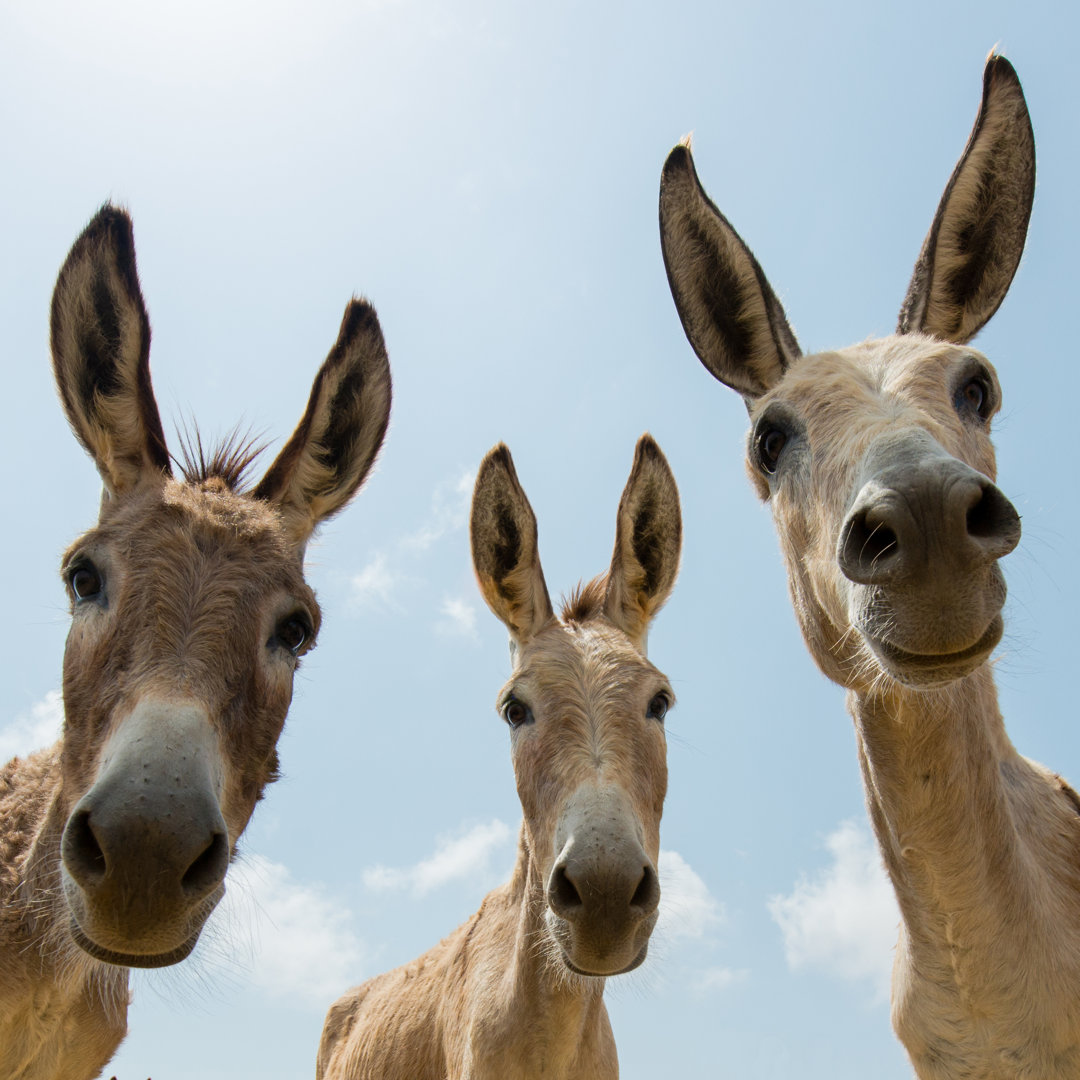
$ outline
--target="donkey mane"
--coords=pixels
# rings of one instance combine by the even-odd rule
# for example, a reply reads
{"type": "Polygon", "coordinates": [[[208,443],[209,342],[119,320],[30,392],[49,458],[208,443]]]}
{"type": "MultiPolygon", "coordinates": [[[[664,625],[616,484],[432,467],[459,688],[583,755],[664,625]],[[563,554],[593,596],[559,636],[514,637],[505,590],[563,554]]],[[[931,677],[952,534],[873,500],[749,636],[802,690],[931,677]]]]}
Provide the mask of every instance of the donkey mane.
{"type": "Polygon", "coordinates": [[[248,470],[266,448],[248,432],[236,428],[227,434],[215,445],[204,446],[201,431],[194,423],[190,429],[185,425],[179,436],[180,456],[172,458],[179,467],[185,482],[195,485],[203,484],[213,479],[221,480],[230,492],[245,493],[248,470]]]}
{"type": "Polygon", "coordinates": [[[573,588],[568,596],[562,599],[560,618],[564,623],[583,623],[599,615],[602,611],[608,583],[608,576],[606,572],[598,575],[586,583],[580,582],[573,588]]]}

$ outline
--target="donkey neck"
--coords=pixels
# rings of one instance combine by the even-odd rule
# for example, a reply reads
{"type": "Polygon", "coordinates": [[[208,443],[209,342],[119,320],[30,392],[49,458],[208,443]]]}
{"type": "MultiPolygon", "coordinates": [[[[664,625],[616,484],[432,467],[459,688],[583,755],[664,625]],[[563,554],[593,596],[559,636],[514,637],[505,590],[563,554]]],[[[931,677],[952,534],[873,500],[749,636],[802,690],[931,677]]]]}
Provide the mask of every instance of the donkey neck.
{"type": "Polygon", "coordinates": [[[1025,857],[1020,807],[1037,775],[1035,768],[1018,754],[1006,734],[989,665],[984,664],[969,676],[940,690],[918,691],[896,686],[882,694],[849,693],[848,704],[855,723],[860,763],[872,822],[908,928],[929,908],[953,912],[993,902],[993,894],[1015,898],[1017,883],[1029,877],[1019,864],[1025,857]]]}
{"type": "Polygon", "coordinates": [[[617,1075],[614,1047],[603,999],[604,979],[578,976],[566,969],[544,927],[545,902],[543,878],[528,849],[523,828],[519,841],[517,864],[504,893],[505,903],[496,908],[501,934],[514,943],[503,966],[498,990],[499,1020],[485,1019],[484,1027],[504,1045],[486,1048],[503,1060],[504,1076],[535,1076],[538,1061],[543,1063],[546,1077],[571,1079],[617,1075]]]}
{"type": "Polygon", "coordinates": [[[63,898],[60,871],[60,843],[67,812],[61,796],[59,744],[25,759],[16,759],[0,772],[0,807],[9,859],[0,870],[3,893],[0,905],[0,970],[5,974],[0,990],[0,1075],[17,1075],[30,1080],[95,1077],[115,1051],[127,1029],[128,971],[93,960],[72,942],[68,929],[69,915],[63,898]]]}

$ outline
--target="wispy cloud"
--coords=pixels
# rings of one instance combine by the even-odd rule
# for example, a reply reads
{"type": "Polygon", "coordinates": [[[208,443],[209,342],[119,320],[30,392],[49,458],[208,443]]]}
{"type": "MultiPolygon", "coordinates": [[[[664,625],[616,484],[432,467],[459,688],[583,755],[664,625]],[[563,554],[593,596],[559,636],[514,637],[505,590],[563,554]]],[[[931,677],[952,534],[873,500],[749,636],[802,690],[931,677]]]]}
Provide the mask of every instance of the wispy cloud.
{"type": "Polygon", "coordinates": [[[64,715],[61,690],[52,690],[30,708],[29,712],[18,717],[12,722],[0,729],[0,765],[17,755],[23,756],[54,743],[61,735],[64,715]]]}
{"type": "Polygon", "coordinates": [[[466,470],[453,479],[437,486],[432,497],[431,510],[428,517],[420,527],[402,539],[402,546],[417,551],[426,551],[445,535],[463,528],[468,519],[472,491],[475,481],[475,471],[466,470]]]}
{"type": "Polygon", "coordinates": [[[462,598],[446,597],[440,610],[444,617],[435,626],[440,632],[450,636],[456,636],[476,640],[478,636],[476,628],[477,608],[462,598]]]}
{"type": "Polygon", "coordinates": [[[894,895],[885,873],[874,840],[865,828],[845,820],[824,842],[832,858],[831,864],[812,878],[801,877],[790,894],[775,896],[768,901],[768,909],[782,932],[787,962],[792,969],[815,968],[849,980],[869,980],[879,998],[887,999],[899,914],[894,895]]]}
{"type": "Polygon", "coordinates": [[[403,577],[391,570],[384,553],[377,553],[360,572],[352,577],[351,582],[354,598],[358,606],[368,609],[397,608],[396,595],[403,577]]]}
{"type": "Polygon", "coordinates": [[[229,868],[226,895],[211,917],[212,937],[229,941],[228,949],[217,947],[204,957],[204,963],[235,966],[237,949],[248,955],[242,963],[245,981],[273,997],[300,1000],[303,1004],[322,1009],[342,991],[364,979],[367,950],[352,928],[353,916],[350,910],[320,885],[298,882],[285,866],[257,855],[248,855],[229,868]]]}
{"type": "Polygon", "coordinates": [[[747,969],[733,969],[725,967],[712,967],[706,969],[693,984],[699,992],[716,992],[725,990],[732,986],[745,981],[749,974],[747,969]]]}
{"type": "Polygon", "coordinates": [[[708,930],[723,922],[725,915],[723,905],[712,896],[705,882],[678,852],[661,850],[658,867],[661,889],[661,898],[657,932],[669,941],[684,939],[702,938],[708,930]]]}
{"type": "Polygon", "coordinates": [[[440,837],[434,854],[411,867],[395,868],[377,865],[363,871],[363,881],[368,888],[376,891],[409,890],[416,896],[421,896],[450,882],[474,875],[489,875],[492,856],[514,836],[513,832],[508,824],[497,820],[475,826],[458,837],[440,837]]]}
{"type": "MultiPolygon", "coordinates": [[[[402,610],[402,593],[423,585],[423,578],[407,571],[408,564],[414,564],[433,548],[439,540],[464,528],[467,521],[475,472],[465,471],[435,486],[428,515],[418,527],[400,538],[390,555],[385,550],[375,552],[361,571],[350,579],[354,603],[357,608],[380,610],[402,610]]],[[[442,614],[447,618],[435,624],[438,630],[462,636],[476,636],[468,606],[464,601],[448,600],[443,603],[442,614]]]]}

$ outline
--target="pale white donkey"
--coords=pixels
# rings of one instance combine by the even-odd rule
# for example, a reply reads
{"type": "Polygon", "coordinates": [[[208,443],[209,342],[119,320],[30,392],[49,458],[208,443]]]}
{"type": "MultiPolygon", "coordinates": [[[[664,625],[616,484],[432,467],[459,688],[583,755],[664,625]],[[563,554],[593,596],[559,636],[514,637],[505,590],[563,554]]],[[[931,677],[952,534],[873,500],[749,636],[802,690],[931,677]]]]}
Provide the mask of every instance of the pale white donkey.
{"type": "Polygon", "coordinates": [[[1008,740],[999,712],[989,656],[1001,638],[1005,584],[997,562],[1020,541],[1019,515],[996,486],[990,422],[1002,403],[998,378],[986,358],[966,344],[996,311],[1011,282],[1023,249],[1034,190],[1034,140],[1019,80],[1006,59],[993,55],[986,65],[981,109],[921,251],[894,336],[804,357],[756,259],[699,185],[688,146],[675,147],[664,168],[659,202],[662,245],[672,291],[689,340],[710,373],[743,395],[750,413],[747,465],[761,497],[770,503],[785,557],[796,615],[816,663],[848,691],[870,818],[903,915],[893,977],[892,1021],[922,1080],[1076,1080],[1080,1075],[1080,809],[1076,793],[1054,773],[1020,756],[1008,740]]]}

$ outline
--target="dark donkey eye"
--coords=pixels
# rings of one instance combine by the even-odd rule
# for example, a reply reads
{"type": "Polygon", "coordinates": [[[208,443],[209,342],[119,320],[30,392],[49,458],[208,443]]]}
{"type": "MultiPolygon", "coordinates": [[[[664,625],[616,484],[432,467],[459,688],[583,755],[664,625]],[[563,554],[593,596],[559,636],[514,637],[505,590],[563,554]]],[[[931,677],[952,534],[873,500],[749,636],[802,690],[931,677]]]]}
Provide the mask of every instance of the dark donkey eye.
{"type": "Polygon", "coordinates": [[[511,728],[516,728],[530,721],[532,717],[530,708],[518,699],[512,697],[502,706],[502,715],[511,728]]]}
{"type": "Polygon", "coordinates": [[[279,622],[275,630],[275,641],[295,656],[309,640],[312,633],[310,625],[301,614],[293,614],[279,622]]]}
{"type": "Polygon", "coordinates": [[[664,719],[670,707],[671,702],[667,694],[663,692],[659,692],[650,701],[647,712],[648,717],[662,722],[664,719]]]}
{"type": "Polygon", "coordinates": [[[68,581],[72,593],[77,601],[84,601],[94,599],[102,593],[102,580],[100,574],[92,564],[85,562],[76,566],[69,572],[68,581]]]}
{"type": "Polygon", "coordinates": [[[962,414],[974,415],[984,422],[988,420],[995,407],[993,384],[988,372],[979,365],[974,372],[969,374],[959,385],[954,400],[956,410],[962,414]]]}
{"type": "Polygon", "coordinates": [[[766,473],[771,474],[775,473],[782,452],[788,440],[787,432],[774,424],[766,424],[759,430],[755,443],[759,465],[766,473]]]}

